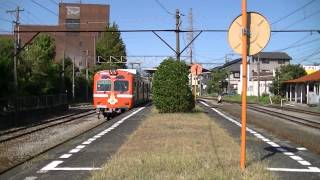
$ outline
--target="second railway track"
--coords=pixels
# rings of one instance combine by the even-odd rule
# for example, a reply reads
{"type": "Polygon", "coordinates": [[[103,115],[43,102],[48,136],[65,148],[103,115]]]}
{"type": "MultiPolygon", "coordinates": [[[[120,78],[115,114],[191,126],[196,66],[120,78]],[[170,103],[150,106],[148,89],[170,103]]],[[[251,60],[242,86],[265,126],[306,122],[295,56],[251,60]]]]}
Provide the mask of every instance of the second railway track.
{"type": "Polygon", "coordinates": [[[63,118],[58,118],[48,121],[42,123],[36,124],[33,126],[31,126],[25,127],[10,131],[0,134],[0,143],[2,143],[28,135],[45,129],[63,124],[69,122],[76,120],[80,118],[88,116],[94,114],[95,112],[94,110],[91,110],[77,114],[74,114],[62,117],[63,118]]]}
{"type": "MultiPolygon", "coordinates": [[[[253,105],[254,104],[248,104],[247,107],[249,109],[262,113],[270,115],[276,117],[292,122],[302,125],[310,127],[317,129],[320,129],[320,119],[318,120],[312,120],[304,118],[291,115],[290,115],[286,113],[277,111],[273,111],[268,109],[253,105]]],[[[320,117],[320,113],[316,112],[303,110],[299,109],[291,108],[281,108],[272,106],[270,107],[267,106],[267,108],[276,108],[282,110],[291,112],[295,112],[304,114],[311,115],[316,117],[320,117]]],[[[227,103],[238,104],[242,105],[241,104],[236,102],[230,102],[226,101],[227,103]]],[[[214,100],[216,99],[210,98],[201,98],[204,99],[214,100]]]]}
{"type": "Polygon", "coordinates": [[[320,121],[312,120],[299,117],[298,117],[291,115],[283,113],[276,111],[269,110],[264,108],[256,107],[257,106],[248,105],[248,109],[249,109],[263,113],[276,117],[287,120],[293,122],[310,127],[318,129],[320,129],[320,121]]]}

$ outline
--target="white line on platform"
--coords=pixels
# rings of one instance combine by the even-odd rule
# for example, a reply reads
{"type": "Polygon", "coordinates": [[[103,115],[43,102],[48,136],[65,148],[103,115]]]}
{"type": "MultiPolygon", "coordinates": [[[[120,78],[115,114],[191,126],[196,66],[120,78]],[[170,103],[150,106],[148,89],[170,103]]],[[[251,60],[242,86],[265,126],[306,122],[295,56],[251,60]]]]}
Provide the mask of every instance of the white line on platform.
{"type": "Polygon", "coordinates": [[[62,161],[53,161],[41,169],[41,171],[47,171],[53,169],[59,165],[60,164],[64,162],[62,161]]]}
{"type": "Polygon", "coordinates": [[[85,145],[79,145],[75,148],[77,149],[81,149],[85,147],[85,145]]]}
{"type": "Polygon", "coordinates": [[[58,158],[63,158],[64,159],[68,158],[72,156],[72,154],[64,154],[58,158]]]}
{"type": "Polygon", "coordinates": [[[268,141],[270,142],[266,142],[273,147],[281,147],[279,145],[271,141],[268,141]]]}
{"type": "Polygon", "coordinates": [[[39,177],[34,176],[30,176],[28,177],[27,177],[23,180],[34,180],[38,178],[39,177]]]}
{"type": "Polygon", "coordinates": [[[310,166],[312,164],[310,162],[306,161],[298,161],[299,163],[306,166],[310,166]]]}
{"type": "Polygon", "coordinates": [[[299,147],[295,149],[302,151],[308,150],[304,147],[299,147]]]}
{"type": "Polygon", "coordinates": [[[58,171],[89,171],[96,170],[100,170],[101,168],[83,167],[60,167],[51,169],[49,170],[53,171],[51,170],[58,171]]]}
{"type": "Polygon", "coordinates": [[[294,155],[294,153],[290,152],[286,152],[282,153],[289,156],[294,155]]]}
{"type": "Polygon", "coordinates": [[[277,171],[292,172],[315,172],[319,173],[320,171],[320,169],[319,168],[315,169],[317,168],[314,169],[309,167],[309,169],[301,169],[285,168],[267,168],[268,170],[273,171],[277,171]]]}
{"type": "MultiPolygon", "coordinates": [[[[280,150],[283,154],[288,156],[302,165],[309,166],[312,164],[299,156],[297,156],[293,153],[291,152],[287,152],[287,150],[283,148],[279,147],[281,146],[271,141],[260,134],[247,127],[246,126],[246,131],[247,131],[263,141],[267,143],[273,147],[276,147],[279,152],[280,150]]],[[[301,169],[281,168],[267,168],[268,170],[273,171],[279,171],[298,172],[320,172],[320,169],[317,167],[309,167],[309,169],[301,169]]],[[[221,116],[237,125],[241,127],[241,124],[237,121],[227,116],[218,110],[214,108],[210,108],[214,111],[221,116]]],[[[300,147],[295,149],[299,150],[306,150],[306,148],[302,147],[300,147]]],[[[209,105],[204,102],[201,101],[200,103],[201,103],[207,107],[209,107],[209,105]]]]}
{"type": "MultiPolygon", "coordinates": [[[[122,123],[127,119],[134,115],[145,108],[146,107],[142,107],[127,116],[123,118],[119,121],[114,124],[110,127],[104,130],[92,138],[90,138],[82,143],[82,145],[79,145],[75,148],[69,151],[69,153],[76,153],[80,151],[82,149],[86,147],[85,145],[87,145],[104,135],[118,126],[122,123]]],[[[102,168],[83,167],[63,167],[55,168],[60,164],[64,162],[62,161],[52,161],[52,162],[48,164],[36,173],[43,173],[47,171],[53,170],[68,171],[87,170],[98,170],[102,168]]],[[[73,154],[64,154],[59,157],[61,158],[68,158],[73,154]]]]}
{"type": "Polygon", "coordinates": [[[93,141],[86,141],[81,144],[87,145],[91,143],[93,141]]]}
{"type": "Polygon", "coordinates": [[[70,150],[69,153],[76,153],[80,151],[82,149],[75,149],[77,148],[70,150]]]}
{"type": "Polygon", "coordinates": [[[292,156],[288,156],[294,160],[298,161],[302,161],[303,159],[299,156],[294,156],[296,155],[292,156]]]}

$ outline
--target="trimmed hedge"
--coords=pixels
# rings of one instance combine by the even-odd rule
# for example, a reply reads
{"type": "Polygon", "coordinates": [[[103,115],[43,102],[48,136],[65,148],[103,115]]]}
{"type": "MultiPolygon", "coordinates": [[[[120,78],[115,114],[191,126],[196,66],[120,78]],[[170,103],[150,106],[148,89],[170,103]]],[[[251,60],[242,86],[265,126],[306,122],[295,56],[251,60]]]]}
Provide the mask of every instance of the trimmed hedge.
{"type": "Polygon", "coordinates": [[[188,77],[189,72],[187,66],[184,62],[180,62],[170,58],[163,61],[158,68],[154,75],[153,82],[153,87],[152,91],[153,95],[153,102],[160,113],[186,112],[191,111],[194,107],[194,98],[191,91],[190,87],[188,85],[189,80],[188,77]]]}

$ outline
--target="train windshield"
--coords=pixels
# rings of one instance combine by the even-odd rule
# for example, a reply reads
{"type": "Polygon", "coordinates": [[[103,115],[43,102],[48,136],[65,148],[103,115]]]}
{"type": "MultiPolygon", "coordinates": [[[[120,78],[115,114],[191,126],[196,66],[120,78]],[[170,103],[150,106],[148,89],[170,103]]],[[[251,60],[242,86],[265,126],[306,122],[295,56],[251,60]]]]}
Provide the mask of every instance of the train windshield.
{"type": "Polygon", "coordinates": [[[125,81],[121,80],[122,81],[117,80],[115,81],[114,82],[114,91],[123,91],[121,92],[125,91],[128,91],[128,81],[125,81]]]}
{"type": "Polygon", "coordinates": [[[97,91],[110,91],[111,89],[111,80],[101,80],[97,81],[97,91]]]}

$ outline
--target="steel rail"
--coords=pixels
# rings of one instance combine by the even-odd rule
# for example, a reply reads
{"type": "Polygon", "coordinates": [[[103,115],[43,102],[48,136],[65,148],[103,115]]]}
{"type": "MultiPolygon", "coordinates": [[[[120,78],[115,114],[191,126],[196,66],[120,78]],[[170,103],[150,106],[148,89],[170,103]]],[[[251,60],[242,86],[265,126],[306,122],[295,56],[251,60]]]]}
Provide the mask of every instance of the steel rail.
{"type": "Polygon", "coordinates": [[[55,123],[51,124],[38,128],[35,129],[30,131],[27,131],[23,133],[5,138],[0,140],[0,143],[2,143],[19,138],[36,132],[39,131],[52,127],[56,126],[69,122],[76,120],[78,120],[80,118],[88,116],[94,114],[95,112],[96,111],[92,110],[91,111],[83,113],[81,114],[83,115],[74,116],[76,117],[71,117],[71,119],[68,119],[64,121],[62,121],[55,123]]]}

